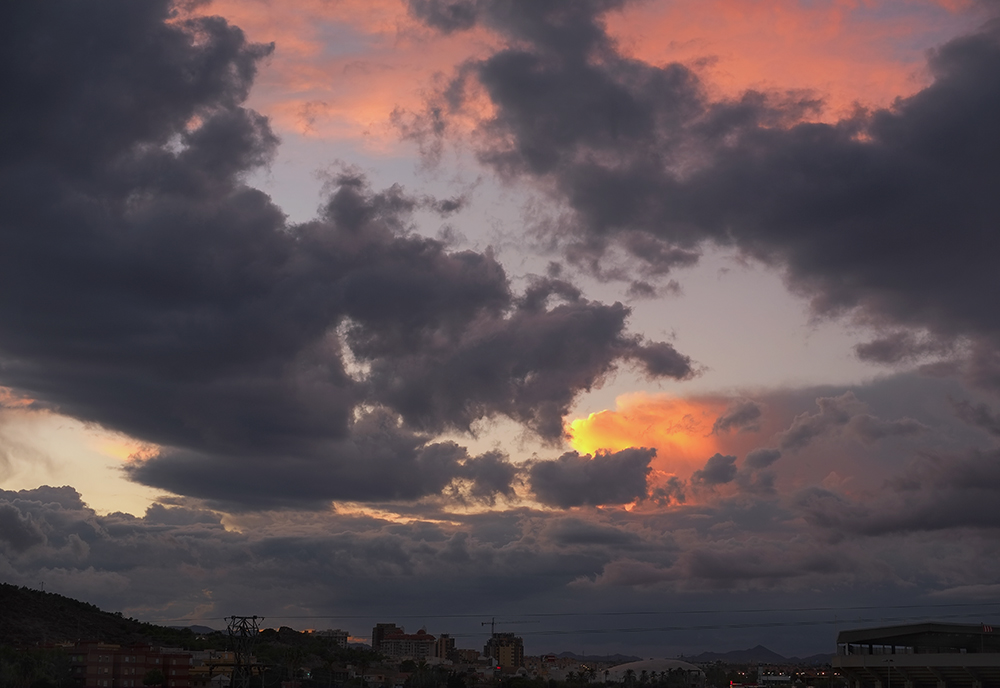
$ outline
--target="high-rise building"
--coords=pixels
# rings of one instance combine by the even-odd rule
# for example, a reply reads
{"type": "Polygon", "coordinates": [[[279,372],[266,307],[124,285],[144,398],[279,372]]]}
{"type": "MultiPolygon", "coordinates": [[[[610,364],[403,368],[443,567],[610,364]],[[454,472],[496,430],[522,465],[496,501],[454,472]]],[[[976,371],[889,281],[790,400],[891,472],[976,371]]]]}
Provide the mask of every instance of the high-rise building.
{"type": "Polygon", "coordinates": [[[404,628],[398,627],[392,623],[379,623],[373,628],[372,637],[372,649],[377,652],[382,652],[382,642],[386,635],[391,635],[400,634],[404,632],[404,628]]]}
{"type": "Polygon", "coordinates": [[[491,657],[504,673],[512,673],[524,665],[523,639],[511,633],[496,633],[490,639],[484,648],[484,655],[491,657]]]}
{"type": "Polygon", "coordinates": [[[454,659],[455,650],[456,646],[455,639],[448,634],[440,634],[436,642],[434,656],[443,659],[454,659]]]}

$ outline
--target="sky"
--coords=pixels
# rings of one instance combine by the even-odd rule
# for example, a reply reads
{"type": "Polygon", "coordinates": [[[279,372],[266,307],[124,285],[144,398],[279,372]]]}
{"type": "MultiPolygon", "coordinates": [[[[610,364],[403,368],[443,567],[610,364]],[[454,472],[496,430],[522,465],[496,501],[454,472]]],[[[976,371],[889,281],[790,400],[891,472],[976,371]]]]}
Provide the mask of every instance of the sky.
{"type": "Polygon", "coordinates": [[[275,626],[345,629],[362,640],[377,621],[456,636],[460,647],[480,648],[490,620],[525,639],[527,653],[568,651],[662,657],[764,645],[787,656],[832,652],[837,630],[913,620],[996,621],[1000,606],[1000,281],[994,260],[1000,243],[1000,6],[969,0],[56,0],[16,0],[0,30],[0,581],[62,593],[145,621],[225,627],[225,615],[259,615],[275,626]]]}

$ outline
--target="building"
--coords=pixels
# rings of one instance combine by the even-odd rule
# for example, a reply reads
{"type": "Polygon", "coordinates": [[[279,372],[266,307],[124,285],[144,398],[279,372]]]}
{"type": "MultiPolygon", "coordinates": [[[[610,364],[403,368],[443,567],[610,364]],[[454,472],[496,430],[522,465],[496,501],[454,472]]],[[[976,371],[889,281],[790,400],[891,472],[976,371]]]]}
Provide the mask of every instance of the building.
{"type": "Polygon", "coordinates": [[[402,659],[425,660],[435,656],[435,650],[436,638],[422,629],[415,634],[398,633],[387,634],[382,638],[379,651],[388,657],[395,659],[402,659]]]}
{"type": "Polygon", "coordinates": [[[434,656],[443,659],[449,659],[454,661],[456,658],[456,646],[455,639],[448,634],[440,634],[435,644],[434,656]]]}
{"type": "Polygon", "coordinates": [[[373,628],[372,637],[372,650],[378,652],[382,651],[382,642],[386,635],[393,635],[403,633],[404,629],[397,626],[391,623],[379,623],[373,628]]]}
{"type": "Polygon", "coordinates": [[[453,661],[461,663],[474,664],[479,660],[480,656],[479,651],[472,649],[454,649],[454,655],[455,659],[453,661]]]}
{"type": "Polygon", "coordinates": [[[920,623],[915,624],[843,631],[837,635],[837,652],[832,665],[846,677],[850,688],[929,688],[992,688],[1000,685],[1000,633],[995,633],[992,626],[981,624],[920,623]]]}
{"type": "Polygon", "coordinates": [[[78,688],[141,688],[147,676],[158,671],[164,678],[164,684],[168,688],[192,688],[190,674],[192,659],[191,654],[178,649],[152,647],[147,645],[123,646],[98,642],[80,642],[70,649],[71,676],[78,688]]]}
{"type": "Polygon", "coordinates": [[[329,638],[335,645],[346,649],[348,645],[348,632],[340,629],[328,629],[314,632],[312,633],[317,637],[329,638]]]}
{"type": "Polygon", "coordinates": [[[484,655],[493,659],[504,673],[513,673],[519,668],[524,666],[523,640],[512,633],[495,633],[484,647],[484,655]]]}

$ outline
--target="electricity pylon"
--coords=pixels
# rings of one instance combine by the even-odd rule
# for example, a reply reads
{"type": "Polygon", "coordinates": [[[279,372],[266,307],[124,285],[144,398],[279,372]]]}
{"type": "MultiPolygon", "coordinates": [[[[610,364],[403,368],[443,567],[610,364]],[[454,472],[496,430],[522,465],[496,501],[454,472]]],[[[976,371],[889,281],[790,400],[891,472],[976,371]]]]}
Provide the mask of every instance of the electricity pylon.
{"type": "Polygon", "coordinates": [[[252,654],[254,645],[260,632],[259,623],[263,621],[264,617],[231,616],[226,618],[228,625],[228,632],[234,652],[234,661],[231,688],[249,688],[252,669],[252,654]]]}

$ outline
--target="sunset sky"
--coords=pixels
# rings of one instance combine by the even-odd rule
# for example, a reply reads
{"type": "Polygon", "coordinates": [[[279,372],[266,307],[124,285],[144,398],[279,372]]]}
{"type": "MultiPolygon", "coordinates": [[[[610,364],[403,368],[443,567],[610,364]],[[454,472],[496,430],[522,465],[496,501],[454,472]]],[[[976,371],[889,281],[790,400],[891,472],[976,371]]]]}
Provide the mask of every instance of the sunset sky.
{"type": "Polygon", "coordinates": [[[788,656],[832,651],[836,630],[905,619],[1000,620],[1000,161],[1000,6],[990,0],[59,0],[16,0],[0,33],[0,580],[58,592],[148,621],[225,627],[222,616],[251,613],[293,628],[343,628],[363,638],[377,621],[457,635],[459,647],[482,648],[486,620],[524,636],[527,653],[565,651],[666,656],[763,645],[788,656]]]}

